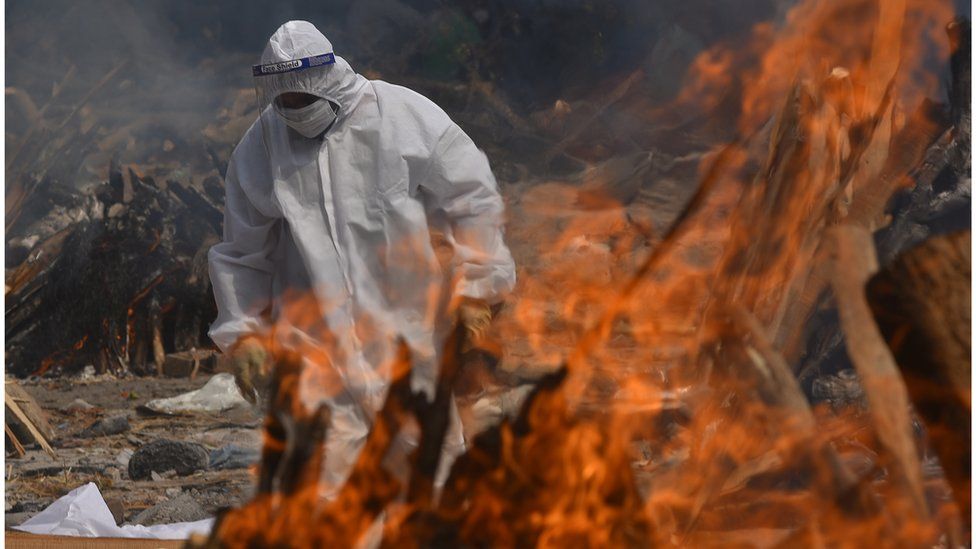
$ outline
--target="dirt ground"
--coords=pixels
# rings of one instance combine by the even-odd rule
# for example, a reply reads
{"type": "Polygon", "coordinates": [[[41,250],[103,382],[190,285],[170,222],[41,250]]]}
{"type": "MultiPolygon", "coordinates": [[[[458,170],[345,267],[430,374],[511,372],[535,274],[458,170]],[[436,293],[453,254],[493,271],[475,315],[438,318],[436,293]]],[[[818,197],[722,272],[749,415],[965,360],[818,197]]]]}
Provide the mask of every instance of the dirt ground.
{"type": "Polygon", "coordinates": [[[130,521],[141,511],[185,493],[190,495],[209,516],[222,507],[237,505],[248,498],[252,489],[252,472],[247,469],[199,472],[188,476],[139,481],[131,480],[123,463],[128,451],[133,452],[144,444],[160,438],[197,442],[212,450],[231,444],[256,449],[260,446],[260,417],[253,409],[242,407],[213,415],[148,416],[137,412],[137,407],[153,399],[174,396],[203,386],[211,376],[203,375],[194,379],[141,378],[117,379],[107,376],[98,376],[20,381],[23,387],[45,411],[56,434],[55,447],[59,459],[53,459],[35,445],[29,446],[23,458],[8,455],[6,463],[5,528],[19,524],[71,490],[89,482],[95,482],[107,502],[122,501],[124,521],[130,521]],[[89,438],[79,437],[80,433],[97,419],[128,414],[130,429],[120,434],[89,438]],[[69,409],[78,398],[94,407],[90,409],[69,409]]]}
{"type": "MultiPolygon", "coordinates": [[[[143,406],[150,400],[178,395],[204,386],[212,375],[204,374],[193,380],[149,377],[117,379],[109,375],[87,375],[49,379],[30,379],[17,381],[44,411],[55,434],[53,442],[58,457],[54,460],[36,444],[26,445],[26,454],[19,458],[8,448],[6,464],[5,528],[19,525],[70,491],[89,482],[94,482],[111,509],[121,503],[121,522],[130,522],[148,508],[167,509],[166,502],[180,498],[182,504],[189,496],[198,506],[175,514],[159,511],[152,523],[198,520],[212,516],[222,508],[241,505],[252,496],[257,467],[199,471],[185,476],[166,474],[151,480],[134,480],[129,477],[126,461],[137,449],[155,440],[164,439],[197,443],[212,451],[232,445],[247,449],[260,450],[262,416],[251,406],[241,406],[219,413],[200,413],[163,416],[149,412],[143,406]],[[84,431],[98,420],[120,416],[128,416],[129,429],[119,434],[90,437],[84,431]]],[[[468,436],[472,436],[505,414],[514,415],[532,386],[528,379],[501,379],[475,360],[469,368],[458,400],[468,436]]]]}

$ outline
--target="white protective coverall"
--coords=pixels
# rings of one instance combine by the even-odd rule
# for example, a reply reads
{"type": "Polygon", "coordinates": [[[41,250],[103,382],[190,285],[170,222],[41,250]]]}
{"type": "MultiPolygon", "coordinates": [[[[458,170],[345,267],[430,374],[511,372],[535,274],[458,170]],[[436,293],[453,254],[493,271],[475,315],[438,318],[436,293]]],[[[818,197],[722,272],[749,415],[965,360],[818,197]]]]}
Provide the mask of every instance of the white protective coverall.
{"type": "MultiPolygon", "coordinates": [[[[486,157],[454,122],[433,102],[407,88],[362,77],[333,52],[331,44],[310,22],[292,21],[279,27],[262,53],[261,66],[291,67],[273,64],[328,54],[333,64],[254,77],[261,106],[259,119],[250,127],[232,155],[226,176],[224,240],[209,251],[209,269],[219,313],[209,335],[225,353],[242,335],[267,332],[273,322],[276,341],[314,343],[327,331],[335,337],[329,365],[343,382],[341,393],[317,387],[313,374],[301,384],[302,400],[311,411],[324,401],[333,411],[326,443],[326,476],[334,489],[346,479],[390,384],[389,373],[383,366],[395,358],[395,337],[401,336],[409,346],[413,361],[412,388],[432,394],[440,354],[450,320],[434,314],[444,291],[497,303],[515,286],[514,262],[502,238],[503,204],[486,157]],[[269,101],[286,92],[308,93],[338,104],[337,119],[322,137],[309,139],[288,128],[269,101]],[[321,319],[289,319],[283,295],[311,294],[321,309],[321,319]],[[453,249],[451,287],[436,258],[429,228],[441,229],[453,249]]],[[[451,438],[458,454],[463,445],[455,409],[451,438]]]]}

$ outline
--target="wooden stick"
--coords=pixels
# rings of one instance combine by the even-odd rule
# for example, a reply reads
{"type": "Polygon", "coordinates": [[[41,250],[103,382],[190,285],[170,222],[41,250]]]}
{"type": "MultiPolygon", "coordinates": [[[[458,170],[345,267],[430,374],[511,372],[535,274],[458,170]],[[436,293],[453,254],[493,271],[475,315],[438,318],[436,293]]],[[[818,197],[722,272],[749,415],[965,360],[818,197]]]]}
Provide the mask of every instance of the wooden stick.
{"type": "MultiPolygon", "coordinates": [[[[798,381],[783,357],[771,344],[765,330],[755,316],[739,304],[723,305],[721,314],[712,318],[722,320],[725,325],[717,329],[728,330],[729,337],[721,347],[740,346],[745,359],[740,364],[751,371],[742,371],[747,379],[755,381],[759,394],[766,405],[788,413],[782,430],[790,436],[790,453],[794,456],[804,456],[818,464],[826,474],[815,476],[814,490],[825,501],[830,501],[844,512],[853,512],[861,516],[877,515],[881,508],[877,499],[868,486],[861,483],[844,463],[829,442],[818,436],[815,417],[798,381]]],[[[689,511],[689,522],[682,535],[684,541],[695,530],[703,507],[714,497],[733,490],[729,483],[748,478],[751,467],[760,472],[781,456],[773,451],[756,458],[756,462],[747,462],[735,467],[730,464],[711,474],[697,494],[689,511]]],[[[885,531],[894,530],[883,516],[885,531]]],[[[783,461],[792,461],[788,456],[783,461]]]]}
{"type": "Polygon", "coordinates": [[[489,105],[513,127],[523,132],[531,133],[531,126],[511,108],[507,103],[497,96],[493,89],[492,85],[484,81],[480,78],[475,70],[470,71],[470,89],[479,93],[483,96],[489,105]]]}
{"type": "Polygon", "coordinates": [[[159,315],[155,313],[151,315],[152,344],[154,360],[158,376],[163,376],[164,372],[165,352],[162,340],[162,333],[159,315]]]}
{"type": "Polygon", "coordinates": [[[190,351],[193,361],[193,365],[192,370],[189,377],[191,381],[195,379],[198,374],[201,365],[201,361],[196,348],[192,347],[190,351]]]}
{"type": "Polygon", "coordinates": [[[6,422],[5,422],[4,426],[6,435],[9,437],[19,457],[23,457],[26,453],[24,448],[12,430],[6,422]]]}
{"type": "MultiPolygon", "coordinates": [[[[21,214],[22,208],[27,199],[36,189],[43,179],[43,176],[58,155],[54,155],[47,166],[37,171],[38,175],[34,177],[32,181],[14,201],[7,201],[5,207],[6,221],[4,225],[9,232],[21,214]]],[[[61,134],[64,128],[100,89],[106,85],[127,63],[129,59],[124,59],[99,80],[74,107],[71,111],[51,133],[56,134],[61,134]]],[[[29,166],[19,169],[11,170],[13,163],[20,151],[19,149],[14,155],[13,159],[9,160],[7,165],[12,179],[17,179],[20,173],[25,172],[29,166]]]]}
{"type": "Polygon", "coordinates": [[[60,83],[56,85],[50,98],[41,109],[37,111],[36,117],[32,119],[31,125],[19,144],[17,148],[7,161],[6,165],[6,169],[10,169],[14,162],[21,153],[25,146],[31,139],[40,125],[43,121],[43,116],[47,109],[57,98],[65,88],[66,84],[73,76],[76,70],[76,66],[72,65],[65,74],[60,83]]]}
{"type": "Polygon", "coordinates": [[[867,297],[880,329],[892,350],[916,410],[927,426],[929,440],[937,453],[963,519],[970,522],[971,455],[971,238],[969,230],[935,237],[899,256],[868,283],[867,297]]]}
{"type": "Polygon", "coordinates": [[[809,404],[793,372],[780,353],[773,348],[757,318],[741,306],[732,306],[733,320],[742,326],[750,336],[750,344],[746,349],[750,357],[760,373],[764,391],[775,399],[777,404],[790,411],[800,422],[799,427],[812,433],[815,426],[815,419],[809,404]]]}
{"type": "Polygon", "coordinates": [[[866,282],[878,268],[871,234],[865,228],[849,225],[841,225],[831,229],[829,235],[833,245],[833,264],[831,270],[831,280],[837,302],[841,326],[845,335],[845,344],[851,360],[860,376],[878,438],[894,462],[893,479],[909,497],[920,516],[928,518],[929,511],[924,492],[921,466],[914,441],[907,390],[890,351],[873,317],[864,292],[866,282]]]}
{"type": "Polygon", "coordinates": [[[52,458],[57,459],[57,454],[45,438],[38,430],[15,401],[8,396],[5,391],[5,405],[21,424],[22,423],[31,435],[44,451],[48,453],[52,458]]]}
{"type": "Polygon", "coordinates": [[[800,431],[798,435],[804,440],[811,440],[815,446],[810,449],[810,455],[824,464],[829,474],[829,483],[818,487],[823,495],[834,498],[838,505],[867,514],[873,514],[880,510],[880,504],[868,487],[862,485],[841,459],[831,444],[816,437],[816,419],[797,379],[782,354],[773,347],[758,319],[742,306],[734,306],[731,311],[733,321],[744,329],[750,338],[746,351],[759,371],[765,370],[764,394],[772,395],[778,405],[792,412],[794,423],[791,427],[800,431]]]}

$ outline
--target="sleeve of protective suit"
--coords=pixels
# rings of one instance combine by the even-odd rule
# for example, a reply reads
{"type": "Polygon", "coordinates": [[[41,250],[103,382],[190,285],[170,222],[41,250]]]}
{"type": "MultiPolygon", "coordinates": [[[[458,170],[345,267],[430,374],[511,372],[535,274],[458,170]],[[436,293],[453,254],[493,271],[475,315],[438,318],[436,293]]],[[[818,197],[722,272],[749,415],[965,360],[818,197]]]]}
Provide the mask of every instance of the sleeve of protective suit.
{"type": "Polygon", "coordinates": [[[459,278],[457,293],[462,296],[486,300],[490,303],[498,303],[515,286],[515,268],[512,256],[503,239],[503,220],[504,206],[486,156],[456,124],[452,124],[440,137],[434,149],[428,173],[421,186],[433,199],[433,206],[446,214],[453,234],[449,236],[454,248],[454,262],[459,278]]]}
{"type": "Polygon", "coordinates": [[[259,331],[267,327],[272,295],[272,280],[273,264],[269,258],[277,243],[278,237],[277,219],[265,216],[253,206],[242,189],[238,174],[238,164],[232,159],[227,171],[224,222],[224,237],[222,242],[212,247],[208,253],[209,271],[218,310],[218,317],[210,328],[209,335],[222,351],[226,352],[242,335],[259,331]]]}

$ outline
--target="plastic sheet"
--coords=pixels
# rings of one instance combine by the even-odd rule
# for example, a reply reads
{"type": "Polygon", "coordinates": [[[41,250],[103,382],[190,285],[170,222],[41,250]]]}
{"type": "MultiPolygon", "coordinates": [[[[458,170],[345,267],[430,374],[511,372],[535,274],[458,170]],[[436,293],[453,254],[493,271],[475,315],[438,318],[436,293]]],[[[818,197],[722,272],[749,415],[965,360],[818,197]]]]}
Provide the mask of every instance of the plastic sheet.
{"type": "Polygon", "coordinates": [[[30,519],[13,529],[36,534],[44,534],[89,537],[140,538],[172,540],[188,539],[192,533],[208,534],[213,526],[214,519],[207,519],[199,521],[150,526],[134,525],[117,526],[112,514],[94,483],[89,483],[73,490],[30,519]]]}
{"type": "Polygon", "coordinates": [[[249,402],[243,397],[232,375],[227,373],[214,375],[202,388],[172,397],[153,400],[146,403],[145,408],[157,413],[168,414],[209,412],[221,412],[239,406],[250,406],[249,402]]]}

